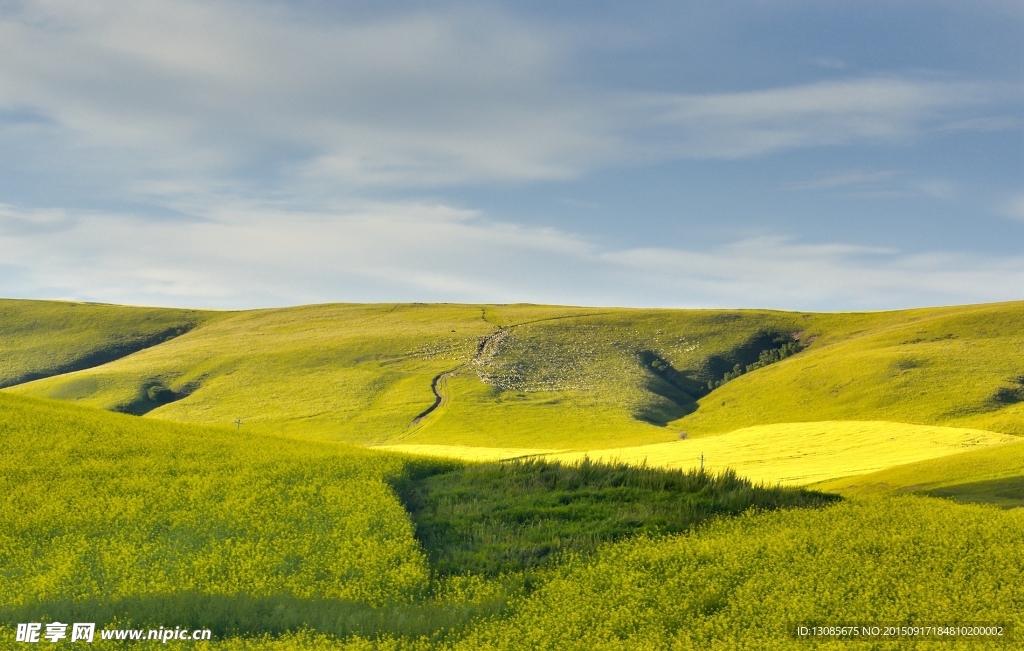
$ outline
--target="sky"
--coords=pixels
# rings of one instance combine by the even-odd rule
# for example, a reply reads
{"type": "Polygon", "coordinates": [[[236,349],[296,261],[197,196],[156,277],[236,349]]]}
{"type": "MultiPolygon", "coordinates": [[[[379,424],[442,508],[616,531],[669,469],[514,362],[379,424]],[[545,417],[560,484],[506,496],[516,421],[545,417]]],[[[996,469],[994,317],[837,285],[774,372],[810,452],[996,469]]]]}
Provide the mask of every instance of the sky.
{"type": "Polygon", "coordinates": [[[690,2],[348,2],[344,1],[0,0],[0,296],[233,309],[331,302],[517,302],[648,307],[760,307],[795,310],[873,310],[1024,299],[1024,4],[1016,0],[801,0],[690,2]]]}

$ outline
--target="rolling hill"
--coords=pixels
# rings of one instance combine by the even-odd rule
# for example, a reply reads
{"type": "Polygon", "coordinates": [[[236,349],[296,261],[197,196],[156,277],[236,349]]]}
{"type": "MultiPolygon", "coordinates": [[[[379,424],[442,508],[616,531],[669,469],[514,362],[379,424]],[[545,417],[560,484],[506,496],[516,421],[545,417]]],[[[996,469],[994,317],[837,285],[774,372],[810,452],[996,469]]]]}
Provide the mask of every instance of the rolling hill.
{"type": "Polygon", "coordinates": [[[977,428],[1013,434],[1024,434],[1024,310],[1024,304],[1014,303],[907,311],[899,322],[879,324],[842,339],[823,342],[792,358],[732,381],[701,402],[701,410],[671,424],[694,432],[717,433],[753,425],[816,420],[880,420],[977,428]]]}
{"type": "MultiPolygon", "coordinates": [[[[669,442],[685,431],[690,438],[779,423],[849,420],[896,422],[981,429],[1010,434],[1024,433],[1024,334],[1018,326],[1024,314],[1022,303],[861,314],[814,314],[761,311],[642,310],[515,306],[415,305],[329,305],[229,313],[198,313],[197,325],[181,335],[102,365],[20,384],[6,390],[180,422],[227,425],[239,419],[249,429],[368,444],[423,444],[587,450],[669,442]],[[782,350],[799,351],[773,363],[760,363],[782,350]]],[[[45,374],[44,363],[18,372],[45,374]]],[[[95,306],[112,314],[127,308],[95,306]]]]}
{"type": "Polygon", "coordinates": [[[0,299],[0,388],[105,364],[135,352],[169,340],[218,317],[219,313],[160,308],[145,308],[69,302],[0,299]]]}

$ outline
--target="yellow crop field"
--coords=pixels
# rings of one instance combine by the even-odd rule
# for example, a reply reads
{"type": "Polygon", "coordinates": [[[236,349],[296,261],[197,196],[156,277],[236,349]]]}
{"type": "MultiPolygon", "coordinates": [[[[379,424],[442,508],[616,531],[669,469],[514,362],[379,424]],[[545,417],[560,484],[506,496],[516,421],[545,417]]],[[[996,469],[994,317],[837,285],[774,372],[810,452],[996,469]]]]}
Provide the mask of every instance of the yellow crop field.
{"type": "Polygon", "coordinates": [[[427,569],[404,511],[384,481],[403,470],[403,460],[349,446],[249,436],[244,432],[147,420],[54,402],[0,394],[0,573],[0,606],[68,599],[84,601],[199,592],[207,594],[265,596],[287,593],[306,598],[335,598],[377,605],[408,600],[426,585],[427,569]]]}
{"type": "Polygon", "coordinates": [[[827,421],[810,423],[787,423],[744,428],[727,434],[650,445],[594,450],[583,452],[520,448],[492,448],[461,446],[408,445],[387,446],[388,450],[477,461],[504,459],[534,455],[572,462],[588,457],[598,461],[615,461],[669,468],[688,469],[700,467],[702,455],[705,469],[717,472],[731,467],[740,475],[759,482],[800,485],[873,472],[900,465],[938,458],[1016,441],[1015,437],[982,430],[916,425],[878,421],[827,421]]]}
{"type": "Polygon", "coordinates": [[[587,651],[596,649],[755,651],[795,650],[1020,649],[1024,607],[1024,510],[1000,511],[991,507],[963,506],[932,499],[906,496],[845,503],[823,509],[794,509],[721,520],[694,535],[659,539],[640,538],[605,548],[595,561],[567,566],[538,591],[515,605],[509,617],[485,623],[454,646],[457,650],[587,651]],[[797,624],[902,626],[915,623],[942,626],[969,622],[1003,625],[1004,638],[885,637],[840,639],[796,639],[797,624]]]}
{"type": "Polygon", "coordinates": [[[986,502],[1009,506],[1024,506],[1024,492],[1020,488],[1020,481],[1024,474],[1024,440],[1018,439],[1008,444],[982,448],[962,453],[899,466],[863,475],[839,478],[815,484],[813,488],[852,497],[908,492],[924,492],[970,502],[986,502]]]}
{"type": "MultiPolygon", "coordinates": [[[[722,649],[1013,648],[1020,647],[1024,542],[1024,302],[870,313],[807,313],[754,310],[659,310],[513,305],[340,304],[232,312],[215,312],[30,301],[0,301],[0,649],[22,648],[15,629],[25,622],[97,622],[97,631],[165,624],[208,628],[214,639],[177,647],[216,650],[722,649]],[[1016,625],[1018,640],[798,640],[795,624],[1016,625]]],[[[95,648],[126,648],[108,636],[95,648]]]]}

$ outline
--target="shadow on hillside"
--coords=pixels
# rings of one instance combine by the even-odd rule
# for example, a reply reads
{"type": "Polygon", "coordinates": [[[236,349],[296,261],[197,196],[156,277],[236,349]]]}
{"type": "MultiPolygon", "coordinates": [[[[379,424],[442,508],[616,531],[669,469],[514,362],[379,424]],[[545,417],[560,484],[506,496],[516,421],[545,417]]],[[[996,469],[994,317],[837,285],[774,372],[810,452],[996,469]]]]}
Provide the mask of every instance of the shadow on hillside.
{"type": "Polygon", "coordinates": [[[697,400],[708,392],[706,385],[673,367],[670,363],[652,350],[643,350],[638,353],[638,358],[642,368],[648,373],[644,388],[655,397],[635,410],[633,414],[633,418],[659,426],[665,426],[670,422],[696,411],[698,407],[697,400]]]}
{"type": "Polygon", "coordinates": [[[949,499],[963,503],[992,504],[1006,509],[1024,507],[1024,476],[1012,477],[966,483],[943,487],[921,492],[925,495],[949,499]]]}
{"type": "Polygon", "coordinates": [[[158,345],[182,335],[194,328],[198,324],[185,324],[170,328],[143,338],[127,342],[113,342],[101,349],[86,354],[70,362],[39,371],[30,372],[15,378],[9,382],[0,384],[0,389],[37,380],[100,366],[114,361],[145,349],[158,345]]]}
{"type": "Polygon", "coordinates": [[[150,381],[141,386],[135,399],[129,402],[120,404],[112,410],[116,412],[139,416],[144,415],[157,408],[185,398],[199,388],[200,382],[195,382],[187,385],[178,391],[174,391],[161,382],[157,381],[150,381]]]}
{"type": "Polygon", "coordinates": [[[698,400],[712,392],[714,387],[758,366],[767,365],[766,354],[783,350],[786,344],[799,346],[791,334],[774,331],[759,331],[741,345],[724,353],[709,356],[695,369],[678,370],[667,360],[653,350],[642,350],[637,353],[637,359],[648,377],[644,387],[653,398],[633,412],[633,418],[659,426],[664,426],[671,422],[696,411],[699,407],[698,400]]]}
{"type": "Polygon", "coordinates": [[[730,471],[714,475],[701,471],[684,471],[591,462],[568,464],[537,459],[522,459],[503,462],[458,465],[425,464],[392,481],[415,526],[415,535],[426,551],[433,571],[440,576],[471,573],[489,576],[525,572],[528,585],[530,571],[557,561],[563,554],[588,555],[604,543],[639,534],[656,535],[682,533],[711,518],[737,514],[752,508],[767,510],[785,507],[815,507],[837,501],[837,496],[802,489],[755,485],[730,471]]]}

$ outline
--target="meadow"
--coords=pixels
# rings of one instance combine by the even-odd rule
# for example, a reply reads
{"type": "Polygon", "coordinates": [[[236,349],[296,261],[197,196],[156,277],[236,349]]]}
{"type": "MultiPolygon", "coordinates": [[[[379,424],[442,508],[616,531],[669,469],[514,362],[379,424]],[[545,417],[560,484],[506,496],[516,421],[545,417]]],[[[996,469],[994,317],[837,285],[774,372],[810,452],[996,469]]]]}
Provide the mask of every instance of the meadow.
{"type": "Polygon", "coordinates": [[[574,463],[531,459],[497,463],[464,465],[422,478],[402,478],[395,487],[415,526],[417,538],[427,551],[432,569],[440,575],[476,574],[495,577],[508,573],[530,571],[565,557],[592,554],[600,545],[638,534],[669,534],[686,532],[704,521],[745,511],[827,505],[838,498],[834,495],[777,487],[754,486],[731,471],[713,474],[701,471],[669,471],[636,465],[596,463],[586,459],[574,463]]]}
{"type": "Polygon", "coordinates": [[[212,312],[103,305],[84,303],[0,299],[0,388],[73,371],[97,366],[171,339],[199,325],[216,319],[219,314],[212,312]]]}
{"type": "MultiPolygon", "coordinates": [[[[227,313],[203,313],[204,322],[183,334],[102,365],[19,384],[5,390],[179,422],[227,426],[240,418],[253,431],[367,444],[421,444],[585,450],[634,446],[673,441],[684,431],[691,438],[780,423],[855,420],[948,426],[1019,435],[1024,409],[1023,337],[1017,325],[1024,316],[1024,303],[857,314],[812,314],[763,311],[597,309],[532,306],[403,305],[332,305],[227,313]],[[800,352],[710,389],[739,367],[755,365],[763,352],[785,348],[787,340],[800,346],[800,352]],[[445,397],[440,407],[418,422],[412,422],[436,401],[432,386],[437,377],[445,397]],[[493,337],[486,351],[478,348],[487,337],[493,337]]],[[[21,306],[21,321],[46,321],[46,311],[30,301],[21,306]]],[[[113,315],[128,315],[128,308],[100,306],[113,315]]]]}
{"type": "MultiPolygon", "coordinates": [[[[15,649],[12,625],[25,621],[96,621],[102,625],[195,625],[214,629],[214,641],[174,644],[202,649],[515,649],[1013,648],[1019,641],[910,639],[806,640],[793,636],[796,624],[1002,624],[1019,629],[1024,556],[1024,399],[1024,302],[871,313],[808,314],[752,310],[638,310],[516,305],[328,305],[231,313],[36,301],[0,301],[0,644],[15,649]]],[[[103,649],[135,644],[96,642],[103,649]]]]}

